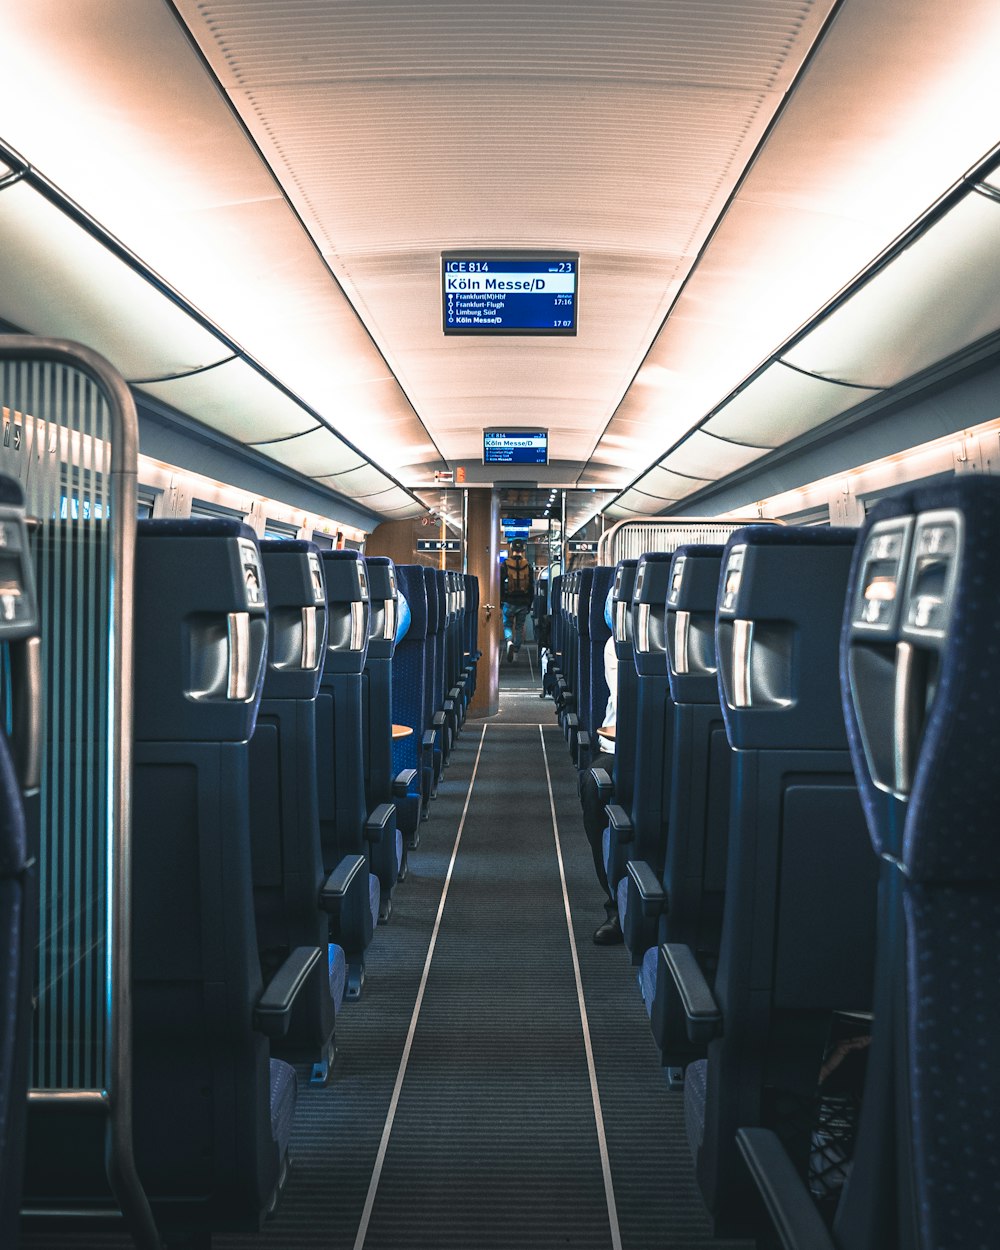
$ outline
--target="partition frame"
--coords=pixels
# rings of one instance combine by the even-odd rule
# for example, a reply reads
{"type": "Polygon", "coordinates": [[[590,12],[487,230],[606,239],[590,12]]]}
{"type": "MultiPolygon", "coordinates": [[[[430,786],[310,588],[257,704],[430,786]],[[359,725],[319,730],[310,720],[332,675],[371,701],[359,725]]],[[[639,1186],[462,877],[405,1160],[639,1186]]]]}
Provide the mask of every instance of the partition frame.
{"type": "MultiPolygon", "coordinates": [[[[109,755],[106,943],[106,1006],[105,1063],[106,1089],[31,1089],[28,1102],[103,1107],[107,1115],[106,1164],[109,1184],[136,1245],[143,1250],[158,1250],[161,1242],[135,1166],[132,1127],[132,1073],[131,878],[133,691],[134,650],[133,615],[137,495],[138,426],[134,399],[125,381],[103,357],[81,345],[67,340],[0,334],[0,363],[61,366],[78,372],[96,387],[107,406],[110,458],[104,469],[113,506],[110,512],[110,660],[108,678],[108,743],[109,755]]],[[[32,1215],[84,1213],[40,1210],[32,1215]]]]}
{"type": "Polygon", "coordinates": [[[635,558],[648,551],[665,551],[691,543],[703,542],[724,544],[732,531],[747,525],[783,524],[783,522],[756,516],[707,518],[703,517],[663,516],[628,518],[618,521],[602,535],[598,542],[597,564],[615,565],[622,559],[635,558]],[[643,531],[655,529],[681,531],[669,538],[672,545],[664,545],[661,535],[654,536],[653,545],[642,541],[643,531]]]}

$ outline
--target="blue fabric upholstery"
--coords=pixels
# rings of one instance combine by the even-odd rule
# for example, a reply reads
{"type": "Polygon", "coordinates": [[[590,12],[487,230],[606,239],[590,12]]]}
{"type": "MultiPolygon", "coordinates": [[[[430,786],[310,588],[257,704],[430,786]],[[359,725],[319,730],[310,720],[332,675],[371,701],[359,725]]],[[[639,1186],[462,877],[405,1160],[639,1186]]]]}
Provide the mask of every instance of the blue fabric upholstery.
{"type": "Polygon", "coordinates": [[[997,745],[1000,741],[1000,587],[997,575],[997,554],[1000,549],[1000,485],[993,478],[966,480],[953,486],[915,492],[914,503],[918,513],[959,508],[964,519],[959,578],[933,700],[926,723],[909,803],[903,857],[909,881],[1000,885],[1000,837],[996,836],[1000,797],[1000,770],[997,766],[997,745]]]}
{"type": "Polygon", "coordinates": [[[330,994],[334,1002],[336,1011],[339,1012],[343,1003],[345,993],[347,969],[345,952],[341,946],[331,943],[328,947],[328,959],[330,994]]]}
{"type": "Polygon", "coordinates": [[[590,604],[588,654],[590,669],[589,698],[590,704],[590,728],[593,735],[604,720],[609,694],[605,673],[604,647],[611,634],[610,617],[610,596],[612,592],[615,570],[614,566],[598,566],[593,571],[590,604]]]}
{"type": "Polygon", "coordinates": [[[603,861],[606,874],[608,869],[611,849],[611,831],[609,826],[604,829],[602,840],[603,854],[603,861]]]}
{"type": "Polygon", "coordinates": [[[616,900],[618,915],[623,931],[626,929],[626,917],[628,894],[628,884],[629,878],[626,874],[618,883],[616,891],[616,900]]]}
{"type": "Polygon", "coordinates": [[[651,1015],[656,991],[658,963],[658,950],[657,946],[652,946],[645,952],[640,972],[640,985],[647,1015],[651,1015]]]}
{"type": "Polygon", "coordinates": [[[1000,547],[1000,485],[995,478],[968,478],[913,494],[917,521],[912,562],[916,566],[921,519],[926,513],[955,510],[961,515],[953,605],[943,642],[914,640],[916,649],[940,647],[936,685],[924,729],[909,800],[903,845],[903,896],[907,937],[908,1034],[914,1157],[922,1238],[926,1247],[995,1245],[1000,1195],[1000,1141],[996,1120],[1000,1099],[1000,1002],[996,993],[1000,977],[1000,839],[997,835],[1000,789],[997,747],[1000,735],[1000,584],[997,577],[997,552],[1000,547]]]}
{"type": "Polygon", "coordinates": [[[688,1141],[693,1157],[697,1155],[702,1143],[704,1131],[707,1090],[708,1060],[697,1060],[686,1067],[684,1075],[684,1102],[685,1124],[688,1141]]]}
{"type": "Polygon", "coordinates": [[[279,1151],[279,1158],[284,1158],[288,1149],[294,1117],[297,1093],[294,1067],[281,1060],[270,1059],[270,1115],[272,1135],[279,1151]]]}
{"type": "MultiPolygon", "coordinates": [[[[410,624],[405,636],[398,641],[392,659],[392,721],[414,728],[413,734],[393,741],[393,769],[396,773],[407,768],[420,768],[420,746],[422,733],[430,724],[425,718],[425,699],[427,627],[427,602],[423,571],[419,566],[399,565],[396,570],[399,587],[409,606],[410,624]]],[[[415,786],[419,791],[419,776],[415,786]]]]}
{"type": "MultiPolygon", "coordinates": [[[[703,1096],[702,1068],[690,1065],[686,1109],[699,1189],[718,1226],[741,1231],[748,1225],[748,1174],[735,1144],[740,1127],[777,1127],[779,1103],[813,1098],[834,1011],[868,1012],[871,1004],[878,871],[858,797],[842,719],[837,654],[856,531],[824,531],[814,544],[807,533],[785,534],[789,528],[751,527],[739,531],[731,538],[721,565],[730,575],[734,547],[743,549],[740,577],[722,576],[716,619],[717,655],[731,757],[731,804],[727,824],[724,911],[712,992],[722,1020],[707,1044],[706,1100],[703,1096]],[[757,641],[742,670],[752,698],[739,698],[735,619],[752,621],[757,641]],[[785,666],[769,666],[766,655],[786,655],[785,666]]],[[[808,1134],[791,1141],[792,1165],[805,1168],[808,1158],[808,1134]]],[[[663,1036],[675,1036],[670,1023],[672,998],[660,985],[664,1023],[663,1036]]],[[[687,947],[697,959],[695,941],[687,947]]]]}
{"type": "Polygon", "coordinates": [[[369,873],[369,900],[373,926],[377,925],[381,898],[381,889],[378,876],[373,873],[369,873]]]}

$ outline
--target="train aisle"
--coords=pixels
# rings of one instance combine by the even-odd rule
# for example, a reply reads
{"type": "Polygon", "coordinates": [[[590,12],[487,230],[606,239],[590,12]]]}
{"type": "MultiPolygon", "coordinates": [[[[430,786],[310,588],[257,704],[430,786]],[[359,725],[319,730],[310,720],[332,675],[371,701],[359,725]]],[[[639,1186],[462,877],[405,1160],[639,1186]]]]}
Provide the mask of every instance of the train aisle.
{"type": "MultiPolygon", "coordinates": [[[[344,1007],[338,1022],[339,1057],[334,1077],[325,1090],[300,1086],[292,1144],[293,1169],[277,1217],[260,1236],[216,1236],[218,1250],[306,1250],[529,1250],[559,1246],[633,1250],[728,1250],[740,1243],[713,1241],[694,1185],[679,1096],[668,1093],[625,949],[594,947],[590,935],[604,913],[581,823],[575,773],[550,701],[537,699],[537,659],[524,653],[503,672],[500,715],[487,723],[469,721],[458,742],[388,926],[380,927],[370,951],[364,999],[344,1007]]],[[[25,1247],[125,1245],[118,1238],[30,1237],[25,1247]]]]}

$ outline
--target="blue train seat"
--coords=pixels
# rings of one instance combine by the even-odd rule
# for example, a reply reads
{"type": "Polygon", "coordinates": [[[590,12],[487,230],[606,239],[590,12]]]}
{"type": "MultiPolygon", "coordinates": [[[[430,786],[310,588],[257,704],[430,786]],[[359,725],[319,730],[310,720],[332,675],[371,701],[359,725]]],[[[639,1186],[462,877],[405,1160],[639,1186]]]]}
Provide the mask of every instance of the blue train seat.
{"type": "MultiPolygon", "coordinates": [[[[269,1041],[284,1036],[299,992],[314,978],[327,982],[327,968],[318,946],[296,947],[265,987],[262,980],[254,913],[249,812],[249,742],[254,731],[265,670],[268,631],[265,582],[255,534],[237,521],[213,520],[140,522],[136,555],[135,743],[133,781],[133,1100],[136,1167],[163,1233],[258,1228],[277,1200],[285,1177],[296,1092],[294,1069],[269,1055],[269,1041]]],[[[41,1200],[72,1193],[76,1207],[108,1204],[100,1127],[78,1115],[70,1126],[56,1108],[36,1117],[29,1147],[37,1156],[31,1173],[41,1200]]]]}
{"type": "MultiPolygon", "coordinates": [[[[397,628],[398,598],[394,564],[386,557],[365,558],[371,607],[369,641],[362,678],[362,698],[365,793],[367,810],[371,811],[380,803],[395,803],[397,783],[392,766],[392,661],[397,628]]],[[[387,921],[391,913],[393,888],[405,873],[405,850],[403,833],[397,824],[384,839],[372,846],[372,862],[380,882],[380,920],[387,921]]],[[[412,778],[405,775],[398,780],[398,790],[403,798],[408,793],[412,778]]]]}
{"type": "Polygon", "coordinates": [[[575,641],[572,620],[575,612],[574,597],[577,571],[571,570],[561,576],[559,592],[559,642],[558,671],[556,679],[556,711],[561,724],[565,723],[565,717],[575,710],[575,693],[573,686],[575,675],[574,645],[575,641]]]}
{"type": "Polygon", "coordinates": [[[576,614],[577,590],[579,577],[578,570],[570,570],[563,576],[561,599],[561,648],[558,714],[560,722],[565,731],[566,718],[576,710],[576,693],[575,684],[577,679],[576,664],[577,639],[576,630],[576,614]]]}
{"type": "Polygon", "coordinates": [[[276,1053],[293,1061],[312,1061],[314,1082],[326,1082],[334,1060],[336,1015],[342,1002],[346,978],[346,958],[342,946],[329,940],[331,910],[340,904],[324,897],[324,874],[320,840],[315,765],[315,709],[327,636],[327,608],[325,584],[319,552],[312,544],[295,540],[262,540],[260,546],[268,599],[268,655],[261,702],[249,750],[250,810],[256,925],[264,979],[268,979],[297,945],[317,945],[327,950],[328,982],[316,984],[314,992],[300,994],[289,1030],[276,1053]]]}
{"type": "Polygon", "coordinates": [[[449,622],[447,640],[447,681],[448,697],[454,701],[457,727],[456,736],[464,723],[468,704],[469,690],[464,645],[464,581],[461,573],[449,570],[446,574],[446,586],[449,609],[449,622]]]}
{"type": "Polygon", "coordinates": [[[861,534],[843,633],[842,680],[851,746],[874,847],[881,860],[878,953],[872,1038],[852,1164],[828,1230],[776,1135],[759,1128],[741,1130],[738,1144],[786,1245],[796,1250],[860,1250],[984,1246],[995,1240],[997,1175],[989,1149],[1000,1090],[994,1056],[1000,1037],[1000,1014],[993,991],[1000,969],[996,941],[1000,871],[996,837],[998,779],[993,746],[1000,731],[1000,710],[994,697],[1000,668],[996,639],[1000,602],[994,563],[1000,529],[1000,485],[993,479],[968,478],[893,499],[873,510],[861,534]]]}
{"type": "Polygon", "coordinates": [[[368,889],[367,908],[359,904],[357,886],[347,894],[348,912],[342,919],[339,936],[348,960],[347,998],[359,997],[364,979],[364,956],[378,918],[381,901],[380,880],[372,865],[378,859],[379,845],[393,845],[396,811],[391,803],[378,804],[370,813],[365,799],[362,703],[362,682],[370,631],[370,602],[364,562],[357,552],[348,550],[322,550],[321,555],[326,580],[328,607],[328,639],[316,707],[317,727],[316,765],[321,837],[325,870],[331,873],[362,858],[365,866],[356,870],[362,881],[367,877],[368,889]]]}
{"type": "Polygon", "coordinates": [[[464,587],[464,654],[468,675],[469,703],[474,698],[477,684],[478,662],[481,656],[478,638],[478,623],[480,600],[478,577],[466,573],[463,577],[464,587]]]}
{"type": "Polygon", "coordinates": [[[573,689],[575,696],[575,711],[565,718],[564,733],[568,741],[572,758],[579,764],[579,752],[582,741],[585,750],[590,750],[590,731],[587,724],[590,697],[589,618],[593,572],[591,568],[578,570],[575,576],[576,587],[573,598],[574,615],[571,624],[575,648],[573,689]]]}
{"type": "Polygon", "coordinates": [[[804,1168],[810,1149],[810,1118],[823,1056],[837,1012],[867,1012],[871,1004],[877,872],[851,767],[839,695],[837,645],[855,534],[849,530],[753,526],[735,531],[727,543],[719,587],[716,634],[721,701],[733,757],[725,902],[717,972],[711,988],[689,944],[663,943],[657,979],[674,980],[685,1014],[689,1041],[707,1046],[706,1057],[687,1066],[684,1082],[685,1119],[699,1186],[718,1233],[744,1228],[753,1192],[736,1150],[735,1131],[743,1125],[776,1127],[804,1168]]]}
{"type": "Polygon", "coordinates": [[[731,755],[719,700],[715,638],[715,611],[723,550],[721,546],[684,545],[675,551],[671,567],[665,628],[670,688],[674,706],[669,825],[662,877],[647,863],[630,863],[625,939],[631,950],[644,950],[641,983],[653,1034],[670,1075],[675,1081],[690,1051],[679,1000],[659,979],[658,945],[669,941],[689,944],[709,982],[713,981],[721,928],[727,852],[731,755]]]}
{"type": "MultiPolygon", "coordinates": [[[[603,851],[605,868],[609,887],[614,893],[625,872],[629,856],[628,842],[618,839],[619,826],[626,835],[630,832],[636,761],[638,679],[632,639],[632,598],[638,561],[628,558],[617,565],[612,594],[612,627],[618,661],[618,682],[616,719],[615,766],[613,782],[613,797],[610,793],[607,808],[609,823],[605,831],[603,851]]],[[[611,779],[600,777],[599,781],[602,792],[611,789],[611,779]]]]}
{"type": "Polygon", "coordinates": [[[647,863],[657,876],[664,860],[670,802],[674,707],[670,692],[666,647],[666,601],[670,585],[671,553],[645,553],[638,561],[632,595],[631,613],[634,665],[636,673],[636,710],[634,787],[630,809],[610,825],[609,863],[626,866],[618,879],[617,896],[620,921],[633,964],[640,963],[644,952],[638,943],[629,944],[627,917],[630,876],[627,863],[632,860],[647,863]]]}
{"type": "Polygon", "coordinates": [[[39,747],[37,707],[29,704],[28,666],[37,666],[39,621],[20,484],[4,475],[0,479],[0,528],[4,537],[0,563],[7,608],[0,623],[0,638],[9,666],[4,684],[13,704],[12,738],[0,727],[0,1244],[16,1249],[20,1204],[32,1030],[35,939],[38,920],[37,871],[24,814],[23,793],[37,789],[34,758],[39,747]]]}
{"type": "MultiPolygon", "coordinates": [[[[605,646],[612,633],[605,617],[605,605],[615,577],[615,568],[611,566],[598,566],[593,569],[587,626],[586,652],[589,669],[588,699],[582,713],[586,718],[585,724],[589,735],[589,752],[591,757],[605,750],[597,731],[605,719],[609,695],[609,691],[605,673],[605,646]]],[[[581,771],[590,766],[590,759],[583,759],[581,754],[578,764],[581,771]]]]}
{"type": "Polygon", "coordinates": [[[405,795],[398,789],[394,790],[399,825],[410,848],[418,846],[420,821],[428,817],[423,795],[429,795],[433,772],[434,733],[426,716],[427,652],[427,599],[423,569],[416,565],[396,565],[398,590],[407,603],[408,621],[405,632],[397,639],[392,658],[392,722],[411,729],[412,733],[392,741],[392,765],[397,779],[406,774],[407,789],[405,795]]]}
{"type": "Polygon", "coordinates": [[[437,570],[424,566],[423,571],[427,596],[428,638],[428,681],[425,688],[427,707],[426,723],[434,734],[432,777],[428,798],[436,797],[437,789],[445,763],[450,753],[451,744],[450,739],[451,730],[445,706],[444,644],[445,618],[445,602],[437,570]]]}
{"type": "Polygon", "coordinates": [[[562,607],[562,575],[557,575],[551,579],[549,605],[551,624],[549,655],[546,678],[546,693],[552,695],[557,712],[562,688],[566,684],[562,672],[562,640],[563,630],[562,607]]]}

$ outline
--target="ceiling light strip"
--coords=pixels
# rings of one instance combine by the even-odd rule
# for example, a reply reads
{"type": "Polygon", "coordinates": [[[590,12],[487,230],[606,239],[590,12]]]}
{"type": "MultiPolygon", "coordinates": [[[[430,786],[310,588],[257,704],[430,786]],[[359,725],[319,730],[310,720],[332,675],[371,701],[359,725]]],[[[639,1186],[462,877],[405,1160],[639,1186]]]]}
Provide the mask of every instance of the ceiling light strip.
{"type": "MultiPolygon", "coordinates": [[[[863,270],[823,306],[797,331],[787,339],[741,383],[707,413],[689,430],[621,490],[608,506],[612,506],[639,483],[646,474],[659,465],[685,443],[695,431],[700,430],[729,403],[754,383],[766,369],[776,364],[792,369],[796,369],[781,357],[805,339],[824,320],[845,303],[890,264],[967,196],[976,192],[983,194],[983,179],[995,172],[1000,164],[1000,143],[979,162],[946,191],[863,270]]],[[[821,376],[818,380],[835,385],[857,386],[821,376]]],[[[795,370],[805,376],[817,376],[801,369],[795,370]]],[[[1000,201],[1000,195],[989,194],[988,198],[1000,201]]]]}
{"type": "Polygon", "coordinates": [[[23,181],[141,277],[168,300],[215,337],[232,353],[255,371],[266,381],[326,428],[346,446],[400,488],[423,509],[422,501],[390,473],[375,462],[336,429],[320,414],[285,385],[210,319],[94,218],[12,148],[0,140],[0,159],[15,171],[5,182],[23,181]]]}

